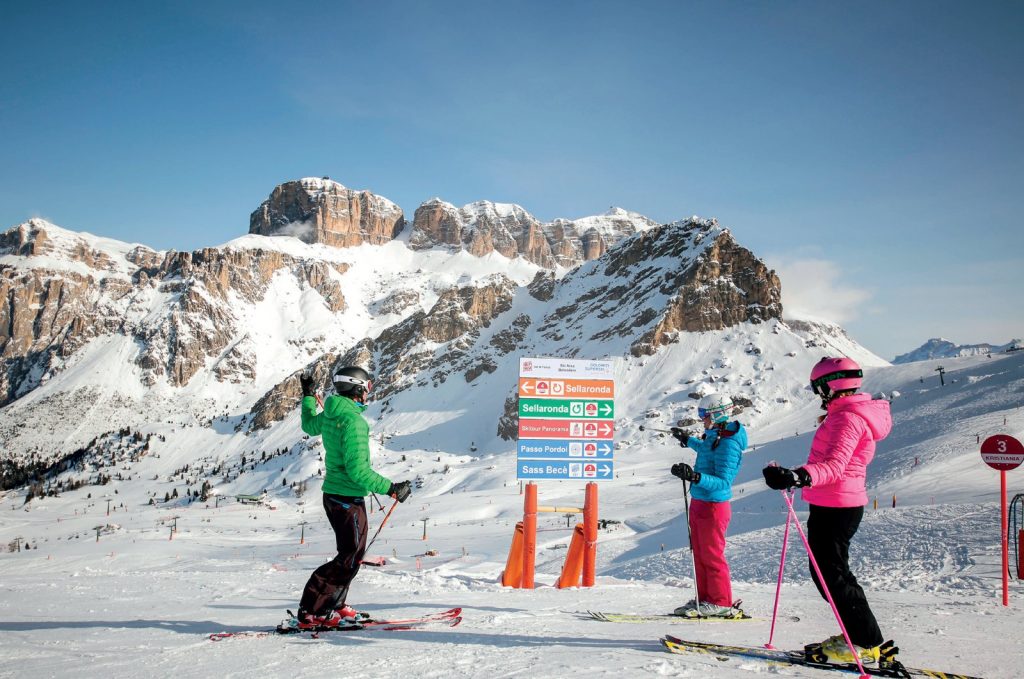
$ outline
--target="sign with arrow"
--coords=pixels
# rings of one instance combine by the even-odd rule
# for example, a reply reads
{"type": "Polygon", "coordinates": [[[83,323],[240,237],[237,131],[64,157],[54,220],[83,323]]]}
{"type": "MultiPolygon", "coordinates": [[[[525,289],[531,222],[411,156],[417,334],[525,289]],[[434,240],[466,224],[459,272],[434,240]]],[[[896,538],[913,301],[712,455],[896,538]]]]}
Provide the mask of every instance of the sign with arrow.
{"type": "Polygon", "coordinates": [[[614,450],[609,441],[603,441],[585,440],[581,441],[573,440],[521,439],[518,443],[518,454],[520,458],[550,459],[557,458],[589,458],[607,460],[612,458],[614,450]]]}
{"type": "Polygon", "coordinates": [[[579,398],[610,399],[614,397],[614,382],[610,380],[599,380],[536,378],[529,378],[521,377],[519,384],[519,394],[526,397],[559,398],[579,398]]]}
{"type": "Polygon", "coordinates": [[[566,418],[595,418],[610,419],[614,417],[614,403],[612,399],[592,400],[573,400],[549,398],[529,398],[519,397],[519,418],[525,417],[566,418]]]}
{"type": "Polygon", "coordinates": [[[517,462],[519,479],[562,479],[596,481],[613,479],[614,474],[614,467],[613,462],[588,462],[557,460],[537,460],[521,459],[517,462]]]}
{"type": "Polygon", "coordinates": [[[612,361],[603,361],[545,358],[522,358],[520,364],[518,416],[517,479],[610,480],[614,478],[614,386],[612,361]]]}

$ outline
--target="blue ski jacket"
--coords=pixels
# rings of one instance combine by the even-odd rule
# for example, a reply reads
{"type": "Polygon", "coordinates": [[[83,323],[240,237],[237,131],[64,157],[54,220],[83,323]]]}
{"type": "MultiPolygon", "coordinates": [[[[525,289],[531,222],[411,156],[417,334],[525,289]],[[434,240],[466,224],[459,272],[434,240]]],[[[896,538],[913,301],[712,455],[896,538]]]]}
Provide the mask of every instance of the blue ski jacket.
{"type": "Polygon", "coordinates": [[[697,453],[694,470],[701,474],[699,481],[690,485],[693,498],[710,502],[726,502],[732,499],[732,485],[741,464],[743,451],[747,448],[748,437],[745,429],[739,422],[733,421],[726,424],[723,433],[717,428],[706,431],[704,439],[690,436],[687,445],[697,453]]]}

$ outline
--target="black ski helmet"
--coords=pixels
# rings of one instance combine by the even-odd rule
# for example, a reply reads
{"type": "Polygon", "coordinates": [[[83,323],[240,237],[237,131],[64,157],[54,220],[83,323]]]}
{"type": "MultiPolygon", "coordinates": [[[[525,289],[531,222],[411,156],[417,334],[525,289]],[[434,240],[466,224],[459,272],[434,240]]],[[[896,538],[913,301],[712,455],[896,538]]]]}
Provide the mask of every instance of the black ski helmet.
{"type": "Polygon", "coordinates": [[[371,378],[368,372],[359,366],[345,366],[337,371],[333,377],[333,382],[336,392],[340,395],[346,396],[356,400],[362,400],[371,388],[371,378]]]}

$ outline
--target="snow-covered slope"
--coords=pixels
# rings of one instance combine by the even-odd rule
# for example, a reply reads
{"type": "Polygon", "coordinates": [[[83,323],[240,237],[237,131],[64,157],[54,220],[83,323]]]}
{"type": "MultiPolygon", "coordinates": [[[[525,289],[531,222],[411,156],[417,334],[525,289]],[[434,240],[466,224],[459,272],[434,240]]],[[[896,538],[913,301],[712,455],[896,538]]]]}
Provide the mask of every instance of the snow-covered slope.
{"type": "MultiPolygon", "coordinates": [[[[1,555],[0,672],[53,676],[73,660],[85,677],[136,677],[141,664],[155,677],[203,675],[441,677],[563,676],[583,672],[597,676],[745,677],[754,672],[797,677],[828,676],[812,669],[774,669],[753,661],[734,663],[663,653],[656,641],[664,633],[703,640],[760,645],[768,641],[769,621],[730,625],[616,625],[589,620],[573,613],[585,609],[663,612],[693,595],[680,483],[665,470],[685,454],[670,440],[650,430],[679,414],[666,408],[659,416],[632,416],[622,425],[616,480],[600,485],[601,517],[618,521],[598,536],[598,584],[592,589],[553,589],[568,539],[563,515],[543,515],[538,550],[538,590],[501,589],[498,578],[522,503],[510,453],[458,454],[462,437],[436,438],[430,447],[374,437],[374,462],[384,474],[423,478],[422,488],[395,512],[370,552],[388,559],[385,568],[364,568],[354,583],[350,602],[383,614],[402,615],[459,605],[465,608],[463,625],[451,630],[353,635],[320,639],[277,638],[211,643],[207,633],[272,626],[294,602],[310,570],[332,556],[333,541],[314,486],[300,498],[276,488],[281,474],[298,472],[303,464],[293,451],[250,463],[251,488],[267,487],[275,509],[242,505],[225,493],[221,500],[148,502],[178,487],[209,457],[196,431],[178,428],[175,442],[150,439],[151,452],[105,486],[85,487],[24,505],[22,493],[7,492],[0,503],[0,541],[33,547],[1,555]]],[[[1019,637],[1021,584],[1011,583],[1011,607],[1000,606],[998,474],[981,463],[974,437],[1000,432],[1024,436],[1018,396],[1024,386],[1024,356],[948,359],[945,387],[921,365],[870,368],[866,386],[894,397],[895,432],[880,447],[870,471],[870,494],[878,499],[854,541],[853,564],[886,633],[898,640],[904,662],[993,678],[1017,677],[1024,655],[1019,637]]],[[[728,548],[736,595],[755,616],[771,617],[785,514],[779,496],[760,483],[760,467],[769,459],[796,464],[806,453],[816,405],[797,392],[798,401],[743,416],[754,436],[738,481],[728,548]]],[[[791,648],[835,633],[835,623],[808,578],[800,544],[793,535],[781,599],[781,619],[774,635],[775,646],[791,648]]],[[[581,502],[580,483],[541,482],[541,502],[564,506],[581,502]]],[[[641,384],[626,369],[617,388],[626,403],[640,403],[669,383],[641,384]]],[[[297,425],[280,442],[301,449],[297,425]]],[[[661,369],[683,357],[667,355],[661,369]]]]}

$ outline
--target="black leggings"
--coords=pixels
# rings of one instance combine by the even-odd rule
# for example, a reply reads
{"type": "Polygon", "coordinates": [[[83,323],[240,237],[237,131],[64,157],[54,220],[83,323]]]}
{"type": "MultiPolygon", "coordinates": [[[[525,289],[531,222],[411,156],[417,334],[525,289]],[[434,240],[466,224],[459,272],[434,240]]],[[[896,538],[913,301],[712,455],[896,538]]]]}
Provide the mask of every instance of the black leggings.
{"type": "Polygon", "coordinates": [[[345,497],[324,493],[323,504],[336,538],[337,554],[335,558],[319,567],[313,572],[305,586],[299,606],[301,612],[322,615],[345,604],[350,584],[358,572],[365,552],[367,535],[367,519],[363,497],[345,497]]]}
{"type": "MultiPolygon", "coordinates": [[[[852,642],[856,645],[867,648],[880,645],[884,640],[875,618],[867,602],[864,592],[849,567],[849,548],[851,540],[858,528],[864,513],[864,507],[835,508],[811,505],[807,526],[807,534],[809,545],[852,642]]],[[[823,598],[825,593],[812,566],[809,565],[812,578],[823,598]]]]}

